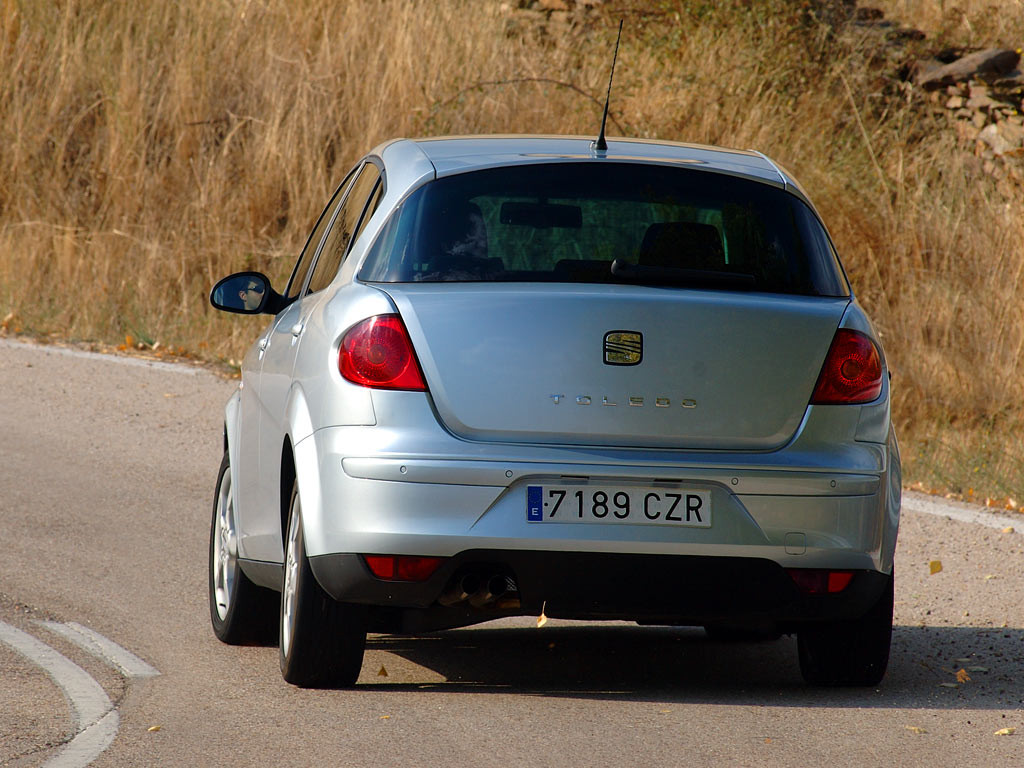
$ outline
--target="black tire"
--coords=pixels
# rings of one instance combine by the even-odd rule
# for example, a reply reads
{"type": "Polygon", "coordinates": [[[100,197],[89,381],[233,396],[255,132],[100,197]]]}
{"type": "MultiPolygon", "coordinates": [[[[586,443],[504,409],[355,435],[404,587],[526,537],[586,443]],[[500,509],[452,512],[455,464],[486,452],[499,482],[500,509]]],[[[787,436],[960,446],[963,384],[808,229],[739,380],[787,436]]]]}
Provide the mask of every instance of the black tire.
{"type": "Polygon", "coordinates": [[[281,602],[279,646],[281,672],[286,681],[300,687],[345,687],[354,685],[360,673],[365,647],[368,610],[366,606],[339,603],[324,592],[311,570],[305,551],[301,506],[297,487],[295,483],[291,494],[288,528],[285,538],[285,578],[281,602]]]}
{"type": "Polygon", "coordinates": [[[894,577],[890,576],[885,590],[865,616],[858,620],[832,622],[807,628],[798,632],[798,650],[801,673],[807,683],[824,686],[875,686],[883,679],[888,661],[891,641],[894,593],[894,577]]]}
{"type": "Polygon", "coordinates": [[[214,634],[226,644],[272,644],[275,638],[279,596],[275,591],[255,585],[242,571],[237,558],[236,534],[229,456],[226,451],[220,465],[214,498],[210,531],[208,573],[210,615],[214,634]]]}

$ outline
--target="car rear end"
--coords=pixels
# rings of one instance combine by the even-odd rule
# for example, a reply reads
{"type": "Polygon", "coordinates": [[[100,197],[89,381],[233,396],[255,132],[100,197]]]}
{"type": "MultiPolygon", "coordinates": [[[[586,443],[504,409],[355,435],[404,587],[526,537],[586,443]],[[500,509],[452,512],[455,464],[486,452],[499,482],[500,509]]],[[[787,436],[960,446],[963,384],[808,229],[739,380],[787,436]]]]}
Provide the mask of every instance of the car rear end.
{"type": "Polygon", "coordinates": [[[703,625],[772,632],[855,621],[872,610],[891,585],[900,493],[899,455],[889,421],[889,384],[884,355],[869,321],[854,299],[824,229],[806,198],[766,160],[748,153],[721,153],[717,163],[682,148],[666,159],[664,146],[613,142],[608,154],[513,152],[504,160],[472,158],[473,146],[424,142],[416,148],[432,158],[439,177],[410,192],[377,234],[358,270],[359,282],[382,295],[384,311],[353,324],[338,341],[338,387],[369,388],[376,422],[373,426],[325,426],[314,433],[321,492],[306,531],[309,560],[321,586],[338,601],[373,605],[377,629],[406,631],[463,625],[513,613],[703,625]]]}

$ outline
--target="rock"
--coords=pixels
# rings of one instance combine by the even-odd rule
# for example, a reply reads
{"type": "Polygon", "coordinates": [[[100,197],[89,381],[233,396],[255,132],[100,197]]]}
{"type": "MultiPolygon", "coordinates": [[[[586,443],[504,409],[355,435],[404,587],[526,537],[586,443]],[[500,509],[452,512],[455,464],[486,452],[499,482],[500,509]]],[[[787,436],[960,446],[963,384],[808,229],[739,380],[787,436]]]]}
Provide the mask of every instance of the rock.
{"type": "MultiPolygon", "coordinates": [[[[918,69],[917,84],[926,90],[934,90],[960,82],[964,82],[974,79],[994,80],[1015,70],[1020,60],[1020,55],[1017,51],[1008,49],[988,49],[970,54],[943,66],[935,67],[922,66],[918,69]]],[[[929,62],[921,62],[923,66],[929,62]]]]}
{"type": "MultiPolygon", "coordinates": [[[[931,78],[932,74],[947,66],[937,59],[933,58],[917,60],[910,64],[908,68],[910,77],[916,84],[920,85],[931,78]]],[[[947,91],[952,95],[957,91],[951,82],[947,91]]],[[[943,84],[933,88],[928,88],[924,90],[932,91],[942,87],[947,84],[943,84]]]]}
{"type": "Polygon", "coordinates": [[[987,117],[984,113],[980,112],[973,112],[971,119],[973,123],[976,127],[980,129],[984,127],[988,121],[987,117]]]}
{"type": "Polygon", "coordinates": [[[947,109],[959,109],[963,107],[965,103],[964,98],[960,96],[951,96],[945,104],[947,109]]]}
{"type": "Polygon", "coordinates": [[[988,111],[1001,106],[1002,103],[993,99],[986,94],[980,94],[978,95],[972,95],[966,104],[967,108],[975,110],[984,110],[988,111]]]}
{"type": "Polygon", "coordinates": [[[1024,145],[1024,127],[1018,124],[1012,123],[1008,121],[1004,121],[997,124],[997,128],[1000,136],[1009,144],[1011,148],[1018,148],[1024,145]]]}
{"type": "Polygon", "coordinates": [[[1012,144],[1004,138],[997,125],[993,124],[983,129],[978,136],[978,140],[988,145],[996,156],[1001,156],[1010,150],[1014,148],[1012,144]]]}
{"type": "Polygon", "coordinates": [[[1019,69],[1014,71],[1007,73],[994,81],[994,86],[1001,89],[1011,90],[1024,89],[1024,74],[1019,69]]]}

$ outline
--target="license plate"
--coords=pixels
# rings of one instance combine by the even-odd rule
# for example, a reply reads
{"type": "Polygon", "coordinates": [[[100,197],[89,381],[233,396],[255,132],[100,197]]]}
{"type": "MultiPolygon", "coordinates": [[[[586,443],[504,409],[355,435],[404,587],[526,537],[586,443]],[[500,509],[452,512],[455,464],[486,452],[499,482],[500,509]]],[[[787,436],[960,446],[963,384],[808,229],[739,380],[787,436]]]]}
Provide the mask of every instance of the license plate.
{"type": "Polygon", "coordinates": [[[655,524],[711,528],[711,492],[707,490],[695,490],[598,486],[529,485],[527,489],[527,522],[655,524]]]}

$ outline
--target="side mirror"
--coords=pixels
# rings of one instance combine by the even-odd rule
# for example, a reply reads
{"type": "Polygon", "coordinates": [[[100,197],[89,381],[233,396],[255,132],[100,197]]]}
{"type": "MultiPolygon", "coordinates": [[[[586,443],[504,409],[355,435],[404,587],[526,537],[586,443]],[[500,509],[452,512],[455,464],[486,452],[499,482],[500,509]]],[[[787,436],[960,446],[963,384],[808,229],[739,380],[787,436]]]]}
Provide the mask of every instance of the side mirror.
{"type": "Polygon", "coordinates": [[[216,309],[243,314],[256,314],[267,313],[276,314],[283,306],[284,302],[281,296],[272,289],[268,278],[260,272],[242,272],[233,274],[220,280],[211,290],[210,302],[216,309]]]}

